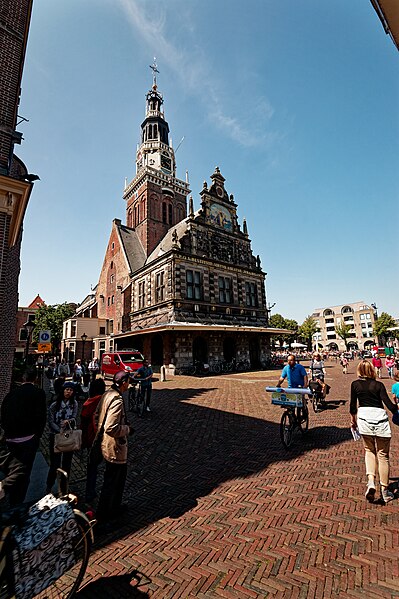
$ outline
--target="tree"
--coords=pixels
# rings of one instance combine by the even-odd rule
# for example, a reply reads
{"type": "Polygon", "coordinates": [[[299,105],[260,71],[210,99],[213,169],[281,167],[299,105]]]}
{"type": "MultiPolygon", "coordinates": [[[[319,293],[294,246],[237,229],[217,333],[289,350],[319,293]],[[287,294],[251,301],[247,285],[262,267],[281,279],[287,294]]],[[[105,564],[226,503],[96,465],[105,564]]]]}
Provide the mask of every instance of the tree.
{"type": "Polygon", "coordinates": [[[352,325],[349,325],[344,322],[340,323],[342,324],[336,326],[335,329],[336,334],[344,341],[346,350],[348,349],[347,340],[348,336],[349,337],[352,330],[352,325]]]}
{"type": "Polygon", "coordinates": [[[281,329],[287,329],[292,331],[292,334],[282,334],[273,336],[278,340],[281,347],[284,342],[288,343],[292,341],[295,336],[298,329],[298,324],[295,320],[289,319],[285,319],[282,315],[278,314],[273,314],[269,320],[269,325],[274,328],[281,329]]]}
{"type": "Polygon", "coordinates": [[[374,323],[373,330],[374,334],[379,338],[377,339],[383,338],[385,343],[386,338],[390,333],[388,329],[397,325],[393,317],[389,314],[383,311],[380,316],[376,319],[374,323]]]}
{"type": "Polygon", "coordinates": [[[298,336],[304,340],[307,344],[310,351],[312,348],[312,340],[313,336],[318,330],[317,324],[313,317],[309,315],[304,321],[298,330],[298,336]]]}
{"type": "Polygon", "coordinates": [[[59,349],[62,338],[63,330],[63,322],[74,314],[76,306],[75,304],[69,304],[65,302],[65,303],[57,305],[44,305],[40,306],[36,313],[35,322],[35,327],[33,331],[33,341],[37,343],[38,339],[39,331],[44,330],[50,330],[53,353],[57,353],[59,349]]]}

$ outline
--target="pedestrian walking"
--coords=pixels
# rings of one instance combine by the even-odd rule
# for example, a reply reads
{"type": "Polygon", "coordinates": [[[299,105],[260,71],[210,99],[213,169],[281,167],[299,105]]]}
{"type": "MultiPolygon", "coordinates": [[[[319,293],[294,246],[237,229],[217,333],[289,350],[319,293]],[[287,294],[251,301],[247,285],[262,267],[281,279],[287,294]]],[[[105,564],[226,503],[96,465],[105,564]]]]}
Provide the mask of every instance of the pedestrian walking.
{"type": "Polygon", "coordinates": [[[150,404],[152,392],[152,381],[153,371],[151,366],[145,358],[143,361],[143,366],[138,369],[135,374],[134,378],[139,380],[141,385],[140,391],[142,398],[145,399],[146,410],[150,413],[150,404]]]}
{"type": "Polygon", "coordinates": [[[101,451],[106,464],[103,483],[96,515],[98,520],[103,523],[110,519],[116,518],[121,514],[123,494],[127,473],[128,435],[132,434],[133,430],[128,423],[122,394],[127,391],[129,384],[129,374],[121,371],[115,374],[113,378],[113,384],[110,389],[105,392],[98,406],[96,414],[97,430],[103,430],[103,436],[101,442],[101,451]]]}
{"type": "Polygon", "coordinates": [[[382,378],[381,373],[382,365],[382,361],[380,357],[379,357],[377,353],[372,359],[372,364],[376,370],[378,378],[382,378]]]}
{"type": "MultiPolygon", "coordinates": [[[[81,416],[82,442],[82,448],[87,448],[89,451],[92,446],[97,430],[95,422],[95,413],[102,396],[106,389],[105,382],[101,377],[91,382],[89,390],[89,397],[84,403],[82,407],[81,416]]],[[[86,494],[86,500],[89,504],[96,498],[96,488],[97,470],[98,464],[90,460],[90,453],[89,453],[87,465],[86,494]]]]}
{"type": "Polygon", "coordinates": [[[15,506],[24,501],[29,484],[33,464],[46,423],[46,396],[44,391],[35,385],[37,374],[36,368],[30,368],[23,375],[24,382],[5,396],[1,406],[1,423],[4,433],[8,449],[12,457],[22,464],[24,469],[24,476],[19,476],[10,490],[9,495],[10,505],[15,506]]]}
{"type": "Polygon", "coordinates": [[[83,369],[82,364],[80,359],[77,359],[75,364],[74,367],[73,380],[76,382],[80,383],[82,379],[83,373],[83,369]]]}
{"type": "Polygon", "coordinates": [[[70,376],[70,369],[68,363],[67,364],[65,358],[62,358],[60,364],[58,365],[57,372],[58,376],[64,375],[66,379],[66,377],[70,376]]]}
{"type": "Polygon", "coordinates": [[[385,366],[387,369],[389,378],[394,378],[395,358],[393,355],[387,355],[385,359],[385,366]]]}
{"type": "Polygon", "coordinates": [[[342,369],[343,374],[347,374],[348,363],[348,359],[347,358],[343,353],[340,358],[340,362],[342,369]]]}
{"type": "Polygon", "coordinates": [[[69,427],[75,428],[78,409],[78,405],[75,396],[75,384],[72,382],[65,382],[62,393],[57,396],[55,400],[50,406],[48,412],[48,420],[50,432],[49,438],[50,460],[50,465],[47,480],[47,493],[50,493],[56,479],[57,468],[61,468],[66,472],[69,478],[74,451],[54,452],[55,438],[55,434],[62,432],[69,427]]]}
{"type": "Polygon", "coordinates": [[[368,479],[365,496],[368,501],[372,502],[375,496],[376,488],[377,461],[382,500],[386,503],[394,498],[393,493],[388,489],[389,481],[389,452],[391,436],[391,432],[388,415],[384,408],[385,405],[393,414],[398,412],[398,405],[390,400],[385,387],[381,382],[376,380],[376,371],[368,360],[362,360],[357,367],[358,380],[352,381],[350,403],[351,427],[355,429],[357,427],[362,437],[365,451],[366,474],[368,479]]]}
{"type": "Polygon", "coordinates": [[[88,368],[91,378],[92,381],[95,380],[100,371],[100,368],[99,363],[97,357],[94,357],[90,362],[88,368]]]}

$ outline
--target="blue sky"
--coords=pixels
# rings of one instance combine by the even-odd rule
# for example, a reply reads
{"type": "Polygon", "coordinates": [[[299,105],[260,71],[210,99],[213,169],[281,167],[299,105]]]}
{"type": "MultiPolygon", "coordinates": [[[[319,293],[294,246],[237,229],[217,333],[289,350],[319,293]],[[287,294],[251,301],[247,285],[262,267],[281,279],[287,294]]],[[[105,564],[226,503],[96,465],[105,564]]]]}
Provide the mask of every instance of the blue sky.
{"type": "Polygon", "coordinates": [[[217,164],[226,179],[226,191],[234,194],[240,222],[246,218],[255,256],[259,253],[267,276],[267,301],[277,304],[273,310],[300,322],[317,307],[357,301],[376,302],[379,308],[399,317],[396,298],[399,294],[397,271],[399,203],[399,55],[368,1],[272,0],[167,0],[35,0],[23,79],[20,114],[30,120],[20,125],[25,140],[16,152],[42,181],[36,182],[25,220],[20,281],[20,305],[27,305],[38,292],[48,304],[82,300],[98,280],[113,218],[126,218],[122,195],[125,177],[130,181],[135,173],[135,151],[145,107],[145,95],[152,83],[150,65],[156,56],[159,70],[158,85],[165,98],[165,113],[175,148],[184,135],[184,139],[176,155],[178,176],[183,180],[188,169],[195,208],[199,207],[199,192],[217,164]]]}

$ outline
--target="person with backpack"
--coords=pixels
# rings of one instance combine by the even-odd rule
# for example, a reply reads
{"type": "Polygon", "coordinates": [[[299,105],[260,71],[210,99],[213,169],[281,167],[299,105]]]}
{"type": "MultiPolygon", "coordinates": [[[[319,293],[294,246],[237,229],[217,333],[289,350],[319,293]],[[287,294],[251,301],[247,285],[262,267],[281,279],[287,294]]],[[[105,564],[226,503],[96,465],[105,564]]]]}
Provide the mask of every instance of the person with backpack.
{"type": "Polygon", "coordinates": [[[87,465],[86,492],[86,502],[90,503],[96,498],[96,490],[97,470],[98,464],[90,460],[90,450],[93,444],[97,431],[95,420],[95,413],[99,403],[106,389],[105,381],[101,378],[92,381],[89,388],[89,398],[84,402],[81,412],[82,448],[89,449],[89,455],[87,465]]]}

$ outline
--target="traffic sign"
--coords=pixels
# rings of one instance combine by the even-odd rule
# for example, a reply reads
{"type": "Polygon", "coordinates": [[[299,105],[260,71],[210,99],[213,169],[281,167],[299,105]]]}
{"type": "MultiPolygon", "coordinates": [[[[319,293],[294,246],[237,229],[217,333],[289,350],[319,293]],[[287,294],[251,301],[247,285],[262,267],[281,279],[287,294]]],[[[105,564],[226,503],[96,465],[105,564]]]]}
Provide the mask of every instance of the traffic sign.
{"type": "Polygon", "coordinates": [[[51,340],[51,331],[49,330],[42,330],[44,331],[39,331],[39,336],[38,341],[39,343],[43,343],[45,344],[50,342],[51,340]]]}
{"type": "Polygon", "coordinates": [[[38,343],[38,352],[41,353],[46,353],[51,352],[51,343],[38,343]]]}

